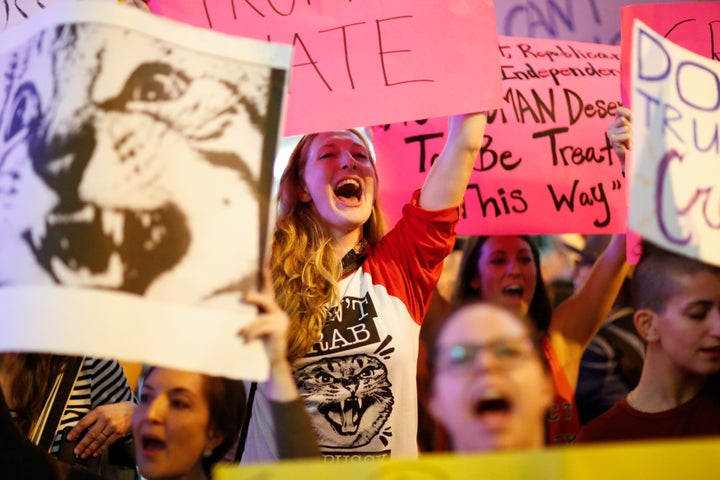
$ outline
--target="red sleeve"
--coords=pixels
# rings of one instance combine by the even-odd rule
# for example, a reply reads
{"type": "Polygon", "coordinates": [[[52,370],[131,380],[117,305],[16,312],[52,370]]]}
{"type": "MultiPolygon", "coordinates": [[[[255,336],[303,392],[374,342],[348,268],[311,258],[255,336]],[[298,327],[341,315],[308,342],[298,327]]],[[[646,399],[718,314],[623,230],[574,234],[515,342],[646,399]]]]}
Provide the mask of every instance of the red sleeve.
{"type": "Polygon", "coordinates": [[[372,275],[374,283],[384,285],[389,294],[402,300],[416,323],[422,324],[434,289],[442,271],[443,261],[453,249],[460,210],[458,206],[436,211],[425,210],[418,205],[419,189],[413,195],[411,202],[403,207],[403,215],[396,225],[371,252],[369,260],[364,267],[372,275]]]}

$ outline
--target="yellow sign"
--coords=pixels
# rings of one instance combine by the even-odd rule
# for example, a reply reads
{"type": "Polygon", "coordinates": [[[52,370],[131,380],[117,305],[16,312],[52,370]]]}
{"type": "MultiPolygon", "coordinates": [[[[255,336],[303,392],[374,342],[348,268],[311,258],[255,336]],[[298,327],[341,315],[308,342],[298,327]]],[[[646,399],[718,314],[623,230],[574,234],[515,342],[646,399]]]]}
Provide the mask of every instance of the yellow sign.
{"type": "Polygon", "coordinates": [[[505,452],[469,455],[447,454],[425,454],[418,460],[393,460],[377,462],[327,462],[322,460],[306,461],[286,461],[273,464],[259,464],[251,466],[232,464],[219,465],[214,471],[213,480],[283,480],[287,479],[338,480],[528,480],[536,479],[561,480],[614,480],[629,479],[676,480],[680,479],[713,480],[720,478],[720,440],[709,440],[641,442],[618,444],[577,445],[568,447],[557,447],[535,452],[505,452]]]}

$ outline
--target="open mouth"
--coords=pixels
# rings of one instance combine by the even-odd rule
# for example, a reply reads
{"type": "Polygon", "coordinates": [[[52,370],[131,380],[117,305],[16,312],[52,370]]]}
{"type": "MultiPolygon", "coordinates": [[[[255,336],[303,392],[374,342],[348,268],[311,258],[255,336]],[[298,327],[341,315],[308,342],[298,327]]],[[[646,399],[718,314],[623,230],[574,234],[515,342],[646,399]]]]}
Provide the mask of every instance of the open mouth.
{"type": "Polygon", "coordinates": [[[477,402],[474,410],[477,415],[482,415],[494,413],[507,413],[510,409],[510,404],[507,399],[500,397],[492,398],[482,399],[477,402]]]}
{"type": "Polygon", "coordinates": [[[339,402],[325,403],[318,408],[318,409],[329,421],[332,426],[339,434],[346,435],[351,435],[357,433],[363,414],[373,402],[366,399],[364,401],[355,396],[339,402]]]}
{"type": "Polygon", "coordinates": [[[344,204],[355,205],[359,204],[362,197],[362,189],[360,184],[357,180],[351,179],[342,179],[334,188],[334,193],[344,204]]]}
{"type": "Polygon", "coordinates": [[[158,209],[148,210],[108,209],[92,204],[83,204],[79,209],[66,210],[59,207],[46,216],[44,228],[36,228],[24,235],[41,266],[60,284],[99,288],[115,289],[140,294],[162,273],[177,264],[187,251],[190,241],[190,235],[183,215],[174,205],[166,205],[158,209]]]}
{"type": "Polygon", "coordinates": [[[509,297],[520,299],[522,298],[524,293],[524,289],[521,287],[517,285],[512,285],[505,287],[503,290],[503,294],[509,297]]]}
{"type": "Polygon", "coordinates": [[[158,452],[164,450],[166,447],[166,442],[155,437],[151,436],[143,436],[141,439],[141,447],[144,452],[158,452]]]}

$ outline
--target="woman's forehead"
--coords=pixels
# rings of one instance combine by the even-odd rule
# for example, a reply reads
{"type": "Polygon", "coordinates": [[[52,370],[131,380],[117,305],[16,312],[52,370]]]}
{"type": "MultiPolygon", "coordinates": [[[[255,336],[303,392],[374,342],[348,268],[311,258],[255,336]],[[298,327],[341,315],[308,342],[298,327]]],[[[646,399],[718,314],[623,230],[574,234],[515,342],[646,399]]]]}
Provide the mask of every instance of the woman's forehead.
{"type": "Polygon", "coordinates": [[[495,236],[488,238],[482,247],[482,252],[489,253],[496,251],[524,251],[531,252],[531,248],[528,242],[524,239],[518,236],[495,236]]]}
{"type": "Polygon", "coordinates": [[[365,143],[358,135],[351,131],[347,130],[338,130],[340,131],[323,132],[318,134],[313,140],[311,146],[315,148],[319,148],[323,146],[341,143],[353,143],[365,148],[365,143]]]}
{"type": "Polygon", "coordinates": [[[457,311],[448,318],[447,322],[440,335],[439,344],[445,344],[461,342],[475,342],[490,341],[502,338],[515,338],[528,335],[528,331],[522,321],[502,308],[489,304],[478,304],[464,307],[457,311]]]}

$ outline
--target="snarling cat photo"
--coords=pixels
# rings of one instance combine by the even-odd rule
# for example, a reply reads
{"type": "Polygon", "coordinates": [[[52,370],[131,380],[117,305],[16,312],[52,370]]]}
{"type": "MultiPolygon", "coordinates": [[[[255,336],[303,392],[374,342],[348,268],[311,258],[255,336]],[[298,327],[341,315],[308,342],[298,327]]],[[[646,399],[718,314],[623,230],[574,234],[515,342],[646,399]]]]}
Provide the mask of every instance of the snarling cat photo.
{"type": "Polygon", "coordinates": [[[364,354],[329,358],[307,365],[299,369],[296,375],[298,387],[309,410],[317,413],[310,416],[320,445],[326,447],[337,447],[354,448],[366,445],[378,436],[390,415],[394,401],[386,367],[379,359],[364,354]]]}
{"type": "Polygon", "coordinates": [[[273,69],[266,66],[235,62],[179,47],[137,31],[103,25],[75,23],[44,30],[18,49],[0,55],[0,285],[43,284],[115,290],[190,304],[220,304],[237,301],[238,293],[257,280],[262,210],[270,191],[264,179],[271,166],[265,139],[275,120],[268,115],[272,92],[273,69]]]}

